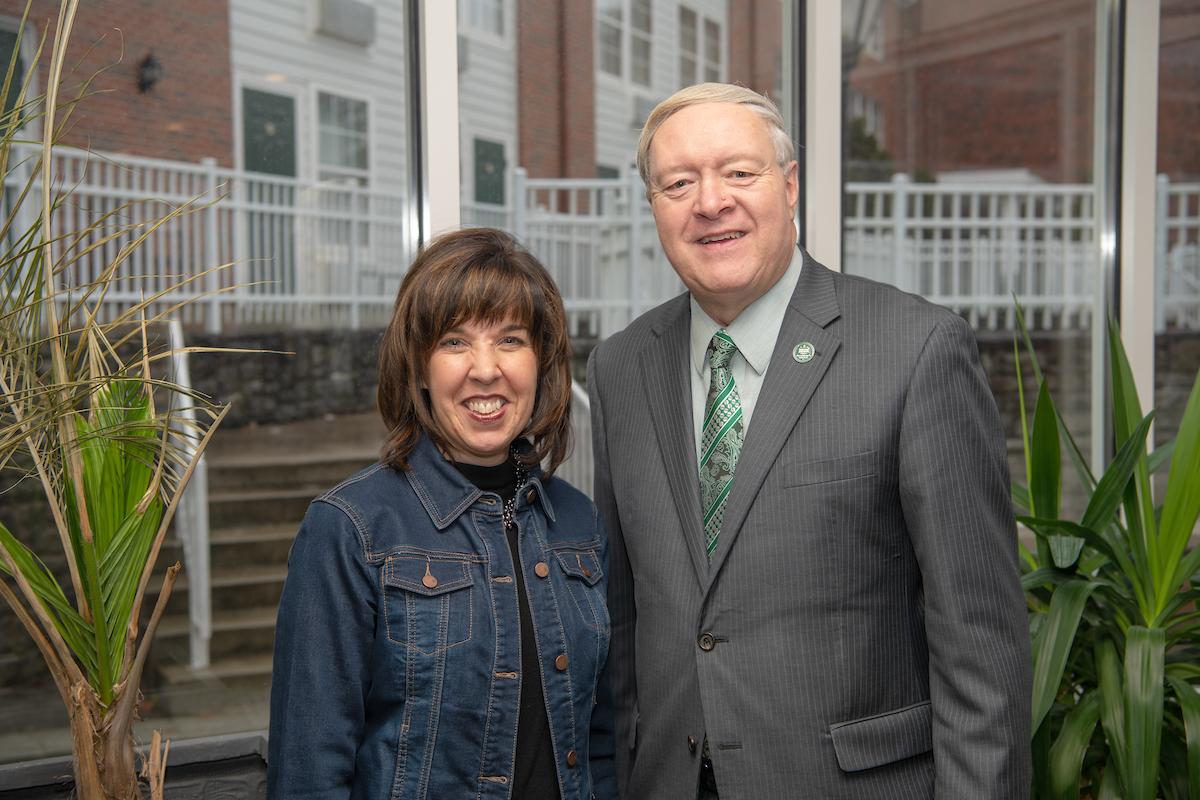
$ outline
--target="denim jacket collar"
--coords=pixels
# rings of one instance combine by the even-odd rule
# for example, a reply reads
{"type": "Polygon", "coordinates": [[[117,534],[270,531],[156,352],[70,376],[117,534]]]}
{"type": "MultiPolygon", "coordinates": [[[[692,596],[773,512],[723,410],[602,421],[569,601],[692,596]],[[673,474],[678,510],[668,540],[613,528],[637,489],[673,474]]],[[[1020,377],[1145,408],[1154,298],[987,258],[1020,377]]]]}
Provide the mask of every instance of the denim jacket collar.
{"type": "MultiPolygon", "coordinates": [[[[409,467],[404,474],[437,529],[444,530],[477,501],[484,493],[467,479],[445,458],[427,435],[423,434],[408,457],[409,467]]],[[[533,488],[546,516],[554,522],[555,515],[552,505],[541,484],[541,466],[531,469],[525,489],[533,488]]],[[[527,491],[523,491],[517,498],[518,509],[527,504],[527,491]]],[[[522,452],[533,447],[526,441],[518,438],[517,446],[522,452]]]]}

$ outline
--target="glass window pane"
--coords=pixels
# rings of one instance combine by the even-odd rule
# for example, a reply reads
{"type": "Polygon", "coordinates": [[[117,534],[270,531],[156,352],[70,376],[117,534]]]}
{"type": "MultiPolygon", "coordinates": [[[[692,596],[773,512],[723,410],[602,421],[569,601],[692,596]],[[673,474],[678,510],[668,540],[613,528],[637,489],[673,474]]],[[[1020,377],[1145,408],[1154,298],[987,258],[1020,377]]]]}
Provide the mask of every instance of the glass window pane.
{"type": "MultiPolygon", "coordinates": [[[[1093,167],[1094,4],[1049,0],[1023,6],[1016,22],[1011,2],[986,0],[969,4],[843,1],[843,19],[846,102],[843,270],[894,284],[954,310],[971,322],[1011,441],[1021,434],[1012,359],[1013,295],[1024,305],[1036,350],[1070,430],[1085,449],[1090,439],[1095,322],[1104,317],[1095,230],[1093,167]]],[[[1081,503],[1081,491],[1066,475],[1067,505],[1081,503]]],[[[1024,462],[1016,448],[1011,461],[1014,478],[1021,479],[1024,462]]]]}
{"type": "Polygon", "coordinates": [[[632,169],[640,126],[653,106],[684,85],[709,77],[728,79],[780,97],[784,83],[784,32],[792,29],[794,5],[781,0],[653,2],[646,0],[596,0],[589,13],[581,3],[517,4],[509,10],[518,42],[534,27],[541,33],[537,47],[507,47],[472,40],[459,74],[460,140],[462,144],[462,224],[496,225],[514,232],[546,264],[568,300],[571,333],[588,340],[608,335],[628,323],[636,309],[645,310],[679,292],[681,285],[663,257],[639,177],[632,169]],[[495,181],[496,192],[511,187],[500,206],[481,193],[489,178],[487,153],[476,151],[476,139],[503,146],[506,182],[495,181]],[[593,70],[563,70],[563,63],[595,65],[593,70]],[[735,13],[754,24],[731,24],[735,13]]]}
{"type": "MultiPolygon", "coordinates": [[[[62,148],[54,158],[55,184],[75,193],[52,218],[56,232],[70,236],[92,223],[101,225],[60,278],[76,287],[102,273],[143,232],[149,237],[118,265],[119,282],[98,312],[110,320],[139,298],[170,290],[147,314],[178,317],[186,346],[249,348],[294,355],[191,353],[187,360],[193,388],[232,406],[206,453],[208,492],[195,502],[208,513],[206,529],[182,512],[166,536],[139,624],[144,630],[167,564],[180,560],[186,576],[176,583],[146,665],[134,738],[145,744],[157,728],[172,740],[168,778],[186,756],[188,739],[266,729],[275,617],[292,541],[310,499],[377,458],[383,429],[375,407],[375,350],[411,255],[408,78],[409,34],[406,0],[350,0],[340,3],[233,0],[217,4],[143,3],[80,4],[68,54],[64,101],[96,65],[121,65],[98,76],[104,93],[80,100],[62,137],[65,146],[91,149],[91,157],[62,148]],[[160,225],[121,231],[116,227],[151,221],[198,198],[193,209],[160,225]],[[363,23],[329,9],[369,10],[363,23]],[[162,71],[144,70],[142,92],[137,75],[152,54],[162,71]],[[197,278],[171,290],[174,280],[197,278]]],[[[72,745],[66,714],[36,647],[6,603],[0,601],[0,764],[65,755],[72,745]]],[[[38,554],[70,590],[64,556],[35,480],[20,481],[9,462],[0,471],[0,522],[38,554]]],[[[22,65],[34,75],[46,75],[54,32],[52,3],[32,12],[24,52],[46,36],[40,63],[22,65]]],[[[22,4],[8,3],[0,27],[0,61],[19,43],[7,21],[22,4]]],[[[153,378],[167,378],[168,358],[152,362],[153,378]]],[[[166,345],[166,326],[152,325],[149,339],[166,345]]],[[[4,186],[21,185],[13,157],[4,186]]]]}
{"type": "Polygon", "coordinates": [[[632,42],[631,69],[631,77],[633,81],[644,86],[649,86],[651,82],[651,41],[647,39],[634,38],[632,42]]]}
{"type": "Polygon", "coordinates": [[[1196,144],[1195,132],[1200,126],[1200,4],[1192,0],[1161,0],[1157,137],[1156,285],[1155,434],[1159,444],[1176,435],[1191,388],[1200,367],[1200,149],[1196,144]]]}

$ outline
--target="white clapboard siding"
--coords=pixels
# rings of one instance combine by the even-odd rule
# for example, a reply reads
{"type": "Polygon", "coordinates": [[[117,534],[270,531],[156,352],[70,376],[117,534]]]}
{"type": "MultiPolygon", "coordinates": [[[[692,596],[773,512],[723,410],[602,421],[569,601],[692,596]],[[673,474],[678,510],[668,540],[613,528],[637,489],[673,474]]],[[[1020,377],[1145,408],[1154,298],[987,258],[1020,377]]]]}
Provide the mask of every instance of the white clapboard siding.
{"type": "Polygon", "coordinates": [[[699,36],[703,39],[703,21],[705,17],[718,21],[721,25],[724,64],[728,64],[728,4],[726,0],[690,0],[686,3],[670,2],[655,2],[652,6],[652,48],[651,87],[636,85],[629,78],[629,54],[627,49],[623,77],[617,78],[596,68],[596,132],[597,164],[623,170],[633,161],[642,118],[635,118],[635,98],[646,100],[652,105],[665,98],[681,87],[679,68],[679,6],[684,5],[696,12],[701,21],[699,36]]]}
{"type": "MultiPolygon", "coordinates": [[[[473,30],[459,13],[459,91],[461,190],[464,204],[474,202],[474,138],[481,138],[504,144],[507,173],[520,161],[517,149],[519,127],[517,89],[517,50],[515,40],[515,2],[505,2],[505,35],[499,36],[473,30]]],[[[506,189],[505,208],[511,208],[511,183],[506,189]]]]}
{"type": "Polygon", "coordinates": [[[375,0],[375,43],[365,47],[313,32],[311,0],[230,0],[231,59],[233,68],[235,120],[240,121],[240,94],[242,85],[297,97],[298,178],[311,181],[317,170],[316,93],[324,91],[368,102],[369,136],[369,172],[372,189],[401,190],[406,184],[408,135],[406,117],[406,38],[403,0],[375,0]]]}

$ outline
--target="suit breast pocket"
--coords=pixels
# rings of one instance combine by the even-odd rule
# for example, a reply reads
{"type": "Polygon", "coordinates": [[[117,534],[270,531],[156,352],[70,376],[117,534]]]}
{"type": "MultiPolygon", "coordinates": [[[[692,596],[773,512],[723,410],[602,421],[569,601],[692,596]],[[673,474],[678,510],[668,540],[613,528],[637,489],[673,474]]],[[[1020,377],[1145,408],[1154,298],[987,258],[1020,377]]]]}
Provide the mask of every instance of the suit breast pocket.
{"type": "Polygon", "coordinates": [[[782,472],[782,484],[786,487],[797,487],[853,480],[877,475],[877,453],[873,450],[850,455],[784,465],[782,472]]]}

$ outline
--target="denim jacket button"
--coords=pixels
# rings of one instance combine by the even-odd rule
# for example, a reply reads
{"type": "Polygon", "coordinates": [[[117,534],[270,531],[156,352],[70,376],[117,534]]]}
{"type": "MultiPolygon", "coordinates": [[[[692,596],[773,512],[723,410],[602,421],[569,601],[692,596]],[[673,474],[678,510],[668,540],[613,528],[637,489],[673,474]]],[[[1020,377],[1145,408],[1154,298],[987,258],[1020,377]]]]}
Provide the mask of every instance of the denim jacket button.
{"type": "Polygon", "coordinates": [[[576,751],[572,749],[567,754],[566,760],[569,767],[575,767],[578,761],[578,757],[576,751]]]}
{"type": "Polygon", "coordinates": [[[526,494],[527,503],[532,504],[536,499],[536,491],[531,488],[526,494]]]}
{"type": "Polygon", "coordinates": [[[544,562],[539,562],[535,564],[534,571],[538,578],[546,578],[549,574],[549,566],[544,562]]]}
{"type": "Polygon", "coordinates": [[[566,654],[560,654],[555,661],[555,666],[558,671],[566,671],[569,662],[566,654]]]}

